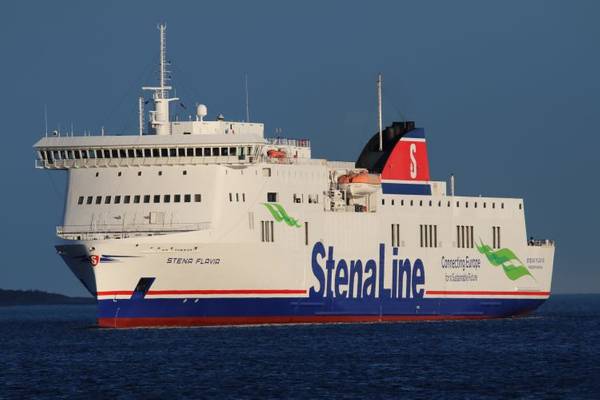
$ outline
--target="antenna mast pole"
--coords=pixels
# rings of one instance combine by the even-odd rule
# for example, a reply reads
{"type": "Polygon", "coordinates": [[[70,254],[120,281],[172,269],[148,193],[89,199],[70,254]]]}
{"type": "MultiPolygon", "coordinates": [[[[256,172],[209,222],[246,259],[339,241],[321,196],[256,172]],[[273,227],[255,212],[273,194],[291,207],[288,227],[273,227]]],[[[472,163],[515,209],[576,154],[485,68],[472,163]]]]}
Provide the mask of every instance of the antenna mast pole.
{"type": "Polygon", "coordinates": [[[48,134],[48,125],[47,110],[47,106],[45,103],[44,108],[44,113],[45,131],[45,135],[47,138],[48,134]]]}
{"type": "Polygon", "coordinates": [[[166,25],[160,24],[158,28],[160,33],[160,89],[159,94],[160,92],[160,98],[164,99],[167,95],[167,91],[165,87],[167,79],[166,72],[167,74],[166,67],[166,35],[165,33],[166,29],[166,25]]]}
{"type": "Polygon", "coordinates": [[[139,110],[139,135],[141,136],[143,135],[144,115],[144,97],[139,97],[139,102],[138,106],[139,110]]]}
{"type": "Polygon", "coordinates": [[[245,77],[245,90],[246,110],[246,122],[250,122],[249,109],[249,102],[248,83],[248,76],[246,72],[245,77]]]}
{"type": "Polygon", "coordinates": [[[382,151],[383,144],[382,143],[382,75],[380,72],[378,75],[377,85],[378,101],[378,117],[379,139],[379,151],[382,151]]]}

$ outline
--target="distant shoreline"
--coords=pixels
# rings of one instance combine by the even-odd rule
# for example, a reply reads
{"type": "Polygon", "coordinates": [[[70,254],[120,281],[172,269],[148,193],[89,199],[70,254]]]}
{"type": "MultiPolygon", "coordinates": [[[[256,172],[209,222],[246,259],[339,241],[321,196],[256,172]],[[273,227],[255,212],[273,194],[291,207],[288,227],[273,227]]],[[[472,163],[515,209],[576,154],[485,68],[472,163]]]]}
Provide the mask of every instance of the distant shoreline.
{"type": "Polygon", "coordinates": [[[60,294],[47,292],[38,290],[12,290],[0,289],[0,307],[7,306],[32,305],[79,305],[96,304],[96,300],[91,297],[72,297],[60,294]]]}

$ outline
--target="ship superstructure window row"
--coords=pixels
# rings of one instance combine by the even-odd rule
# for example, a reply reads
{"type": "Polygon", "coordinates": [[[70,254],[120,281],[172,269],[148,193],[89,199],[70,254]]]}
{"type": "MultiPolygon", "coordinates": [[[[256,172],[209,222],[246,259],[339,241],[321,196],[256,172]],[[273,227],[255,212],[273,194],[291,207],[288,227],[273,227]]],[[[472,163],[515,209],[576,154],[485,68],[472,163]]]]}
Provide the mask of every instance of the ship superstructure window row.
{"type": "Polygon", "coordinates": [[[261,221],[261,241],[264,242],[274,242],[274,222],[272,221],[261,221]]]}
{"type": "Polygon", "coordinates": [[[438,232],[437,225],[424,224],[419,225],[420,241],[420,247],[438,247],[438,243],[437,238],[438,232]]]}
{"type": "Polygon", "coordinates": [[[457,245],[458,248],[474,248],[474,226],[456,225],[457,245]]]}
{"type": "Polygon", "coordinates": [[[132,159],[155,158],[192,157],[200,157],[237,156],[242,159],[253,154],[255,146],[222,146],[200,147],[175,147],[130,148],[94,149],[75,149],[53,150],[40,150],[38,153],[38,158],[51,164],[56,160],[104,159],[132,159]]]}
{"type": "Polygon", "coordinates": [[[492,231],[493,241],[492,239],[493,247],[494,249],[498,249],[501,248],[501,240],[500,227],[498,226],[494,226],[492,227],[492,231]]]}
{"type": "MultiPolygon", "coordinates": [[[[198,193],[195,194],[175,194],[135,195],[118,195],[96,196],[94,202],[94,196],[79,196],[77,200],[77,205],[90,205],[95,202],[96,205],[105,204],[138,204],[142,202],[145,203],[182,203],[198,203],[202,201],[202,195],[198,193]]],[[[243,196],[244,202],[245,200],[245,196],[243,196]]]]}
{"type": "MultiPolygon", "coordinates": [[[[418,202],[412,199],[405,202],[405,199],[401,199],[398,203],[393,197],[390,202],[391,206],[398,205],[403,206],[408,205],[412,207],[417,205],[420,207],[428,206],[431,207],[435,206],[436,202],[431,200],[427,201],[419,200],[418,202]]],[[[488,202],[472,202],[466,201],[462,203],[463,208],[468,208],[471,206],[474,208],[479,208],[480,206],[483,208],[488,208],[488,202]]],[[[437,207],[442,207],[443,203],[449,208],[452,207],[452,201],[442,202],[442,200],[438,200],[437,203],[437,207]]],[[[461,201],[455,201],[454,204],[456,208],[461,208],[461,201]]],[[[517,207],[520,211],[523,207],[522,203],[517,203],[517,207]]],[[[381,198],[381,205],[386,205],[385,198],[381,198]]],[[[504,209],[504,201],[500,203],[500,209],[504,209]]],[[[496,203],[492,202],[491,208],[496,209],[496,203]]]]}

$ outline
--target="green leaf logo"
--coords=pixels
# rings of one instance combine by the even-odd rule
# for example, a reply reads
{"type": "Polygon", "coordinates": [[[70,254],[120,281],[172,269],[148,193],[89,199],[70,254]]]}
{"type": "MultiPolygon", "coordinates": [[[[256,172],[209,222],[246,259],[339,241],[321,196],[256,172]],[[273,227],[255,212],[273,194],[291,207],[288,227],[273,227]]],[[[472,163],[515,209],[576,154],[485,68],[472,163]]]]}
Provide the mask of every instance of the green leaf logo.
{"type": "Polygon", "coordinates": [[[485,255],[490,263],[494,266],[502,266],[503,270],[507,277],[513,281],[527,275],[533,277],[525,265],[520,260],[513,251],[507,248],[503,248],[495,251],[489,246],[483,243],[480,238],[481,246],[476,246],[479,252],[485,255]]]}
{"type": "Polygon", "coordinates": [[[262,203],[272,215],[274,219],[278,222],[284,221],[288,226],[292,227],[296,227],[300,228],[301,226],[296,219],[292,218],[286,211],[283,206],[277,203],[262,203]]]}

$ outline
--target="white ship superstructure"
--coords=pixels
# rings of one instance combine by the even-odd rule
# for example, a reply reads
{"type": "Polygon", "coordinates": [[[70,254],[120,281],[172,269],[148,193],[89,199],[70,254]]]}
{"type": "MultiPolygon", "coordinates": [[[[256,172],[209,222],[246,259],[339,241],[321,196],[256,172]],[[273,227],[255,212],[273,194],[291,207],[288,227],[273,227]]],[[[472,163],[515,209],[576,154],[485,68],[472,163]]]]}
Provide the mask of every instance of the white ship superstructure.
{"type": "Polygon", "coordinates": [[[148,134],[142,134],[144,115],[140,113],[140,130],[136,134],[117,136],[46,136],[35,144],[38,168],[67,171],[68,182],[63,225],[57,228],[59,255],[97,300],[99,326],[124,326],[363,321],[387,321],[411,319],[476,318],[509,316],[535,310],[550,294],[554,247],[550,240],[527,240],[523,199],[456,196],[443,182],[430,180],[425,133],[410,121],[395,123],[372,136],[355,163],[312,158],[309,139],[264,138],[264,124],[207,119],[207,107],[199,104],[195,120],[173,122],[169,116],[170,88],[167,84],[165,26],[160,26],[161,45],[159,86],[147,88],[153,92],[154,110],[150,112],[148,134]]]}

